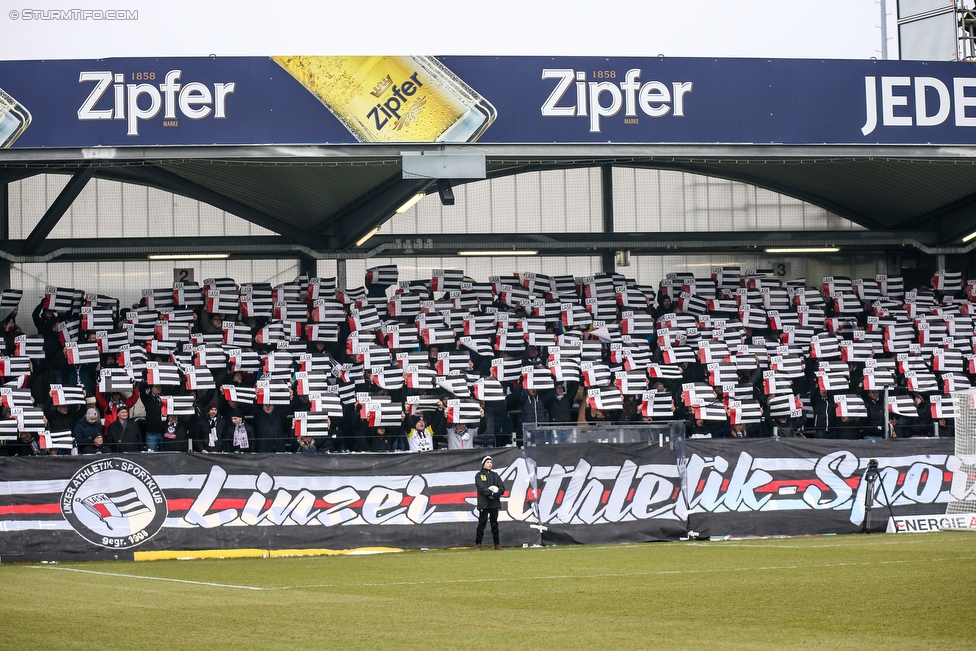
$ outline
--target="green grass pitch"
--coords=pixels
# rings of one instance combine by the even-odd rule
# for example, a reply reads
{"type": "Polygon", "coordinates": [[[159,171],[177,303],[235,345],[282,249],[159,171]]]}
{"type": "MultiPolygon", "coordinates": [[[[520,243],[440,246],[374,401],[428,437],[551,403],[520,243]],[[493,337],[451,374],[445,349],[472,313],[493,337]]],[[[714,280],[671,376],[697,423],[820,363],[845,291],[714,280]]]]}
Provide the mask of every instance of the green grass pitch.
{"type": "Polygon", "coordinates": [[[579,649],[976,649],[976,534],[947,532],[915,535],[861,535],[514,549],[416,551],[375,555],[221,560],[0,565],[0,649],[178,649],[183,651],[229,649],[417,649],[566,650],[579,649]]]}

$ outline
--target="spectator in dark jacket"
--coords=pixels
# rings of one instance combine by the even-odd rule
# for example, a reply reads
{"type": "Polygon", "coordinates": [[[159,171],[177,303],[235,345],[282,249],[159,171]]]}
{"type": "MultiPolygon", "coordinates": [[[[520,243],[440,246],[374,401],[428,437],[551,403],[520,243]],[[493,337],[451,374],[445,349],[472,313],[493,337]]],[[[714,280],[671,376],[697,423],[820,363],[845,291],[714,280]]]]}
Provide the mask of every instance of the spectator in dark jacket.
{"type": "Polygon", "coordinates": [[[178,415],[172,414],[167,417],[164,424],[162,434],[162,450],[167,451],[184,452],[188,451],[188,443],[186,430],[178,415]]]}
{"type": "Polygon", "coordinates": [[[407,446],[398,427],[376,427],[371,429],[368,435],[370,445],[372,450],[378,452],[384,452],[400,450],[406,450],[407,446]]]}
{"type": "Polygon", "coordinates": [[[123,405],[116,413],[116,417],[108,429],[107,442],[115,453],[126,453],[139,452],[143,447],[143,438],[140,428],[134,420],[129,418],[130,413],[128,408],[123,405]]]}
{"type": "Polygon", "coordinates": [[[230,445],[223,439],[227,426],[227,420],[219,414],[217,402],[213,400],[207,406],[206,413],[197,423],[193,433],[194,449],[199,452],[207,453],[229,451],[230,445]]]}
{"type": "Polygon", "coordinates": [[[286,411],[271,404],[264,404],[255,414],[254,420],[255,442],[253,447],[255,451],[260,453],[287,452],[290,446],[290,439],[286,421],[286,411]]]}
{"type": "Polygon", "coordinates": [[[80,454],[108,453],[112,451],[105,443],[98,410],[90,407],[82,419],[78,420],[73,429],[73,435],[80,454]]]}
{"type": "Polygon", "coordinates": [[[886,407],[881,398],[879,391],[875,390],[868,390],[864,397],[864,401],[867,411],[867,419],[864,427],[861,431],[861,437],[876,437],[883,438],[885,435],[885,430],[887,411],[886,407]]]}
{"type": "Polygon", "coordinates": [[[544,402],[549,418],[549,422],[553,423],[566,424],[574,422],[571,415],[573,399],[567,392],[564,383],[556,383],[554,391],[544,402]]]}
{"type": "Polygon", "coordinates": [[[553,393],[549,395],[545,401],[545,405],[550,423],[567,425],[565,429],[557,429],[552,432],[555,443],[569,443],[572,436],[572,428],[576,423],[572,416],[573,398],[575,387],[573,392],[567,392],[563,383],[559,382],[555,386],[553,393]]]}
{"type": "Polygon", "coordinates": [[[476,447],[496,447],[502,445],[511,438],[512,428],[505,401],[487,401],[482,406],[485,411],[485,429],[479,432],[474,441],[476,447]]]}
{"type": "Polygon", "coordinates": [[[147,451],[159,451],[162,441],[162,435],[165,425],[166,418],[162,416],[162,387],[158,385],[149,385],[142,383],[139,387],[141,401],[145,409],[145,426],[147,451]]]}
{"type": "Polygon", "coordinates": [[[52,432],[72,432],[76,423],[78,422],[84,412],[83,406],[75,406],[61,405],[55,406],[51,405],[45,411],[45,415],[48,421],[48,429],[52,432]]]}
{"type": "Polygon", "coordinates": [[[832,398],[828,392],[815,385],[810,397],[813,416],[806,433],[808,438],[830,438],[836,436],[834,431],[838,425],[832,398]]]}
{"type": "Polygon", "coordinates": [[[244,414],[238,409],[234,409],[229,412],[230,417],[230,421],[227,425],[224,437],[230,445],[230,451],[239,452],[248,452],[253,451],[254,439],[254,430],[251,424],[244,423],[244,414]]]}
{"type": "Polygon", "coordinates": [[[518,387],[513,390],[512,396],[521,411],[522,421],[523,425],[527,423],[542,425],[546,424],[548,420],[545,404],[542,398],[535,389],[524,389],[518,387]]]}
{"type": "Polygon", "coordinates": [[[41,451],[38,437],[36,433],[25,431],[20,431],[18,440],[10,443],[2,448],[0,450],[4,452],[9,456],[39,456],[41,451]]]}
{"type": "Polygon", "coordinates": [[[0,333],[2,335],[3,355],[9,356],[13,356],[15,348],[15,338],[22,334],[22,330],[16,323],[17,308],[14,308],[4,321],[0,333]]]}
{"type": "Polygon", "coordinates": [[[68,364],[58,329],[62,321],[54,311],[45,308],[43,299],[32,312],[32,318],[38,333],[44,340],[44,359],[47,381],[51,383],[63,384],[67,377],[68,364]]]}

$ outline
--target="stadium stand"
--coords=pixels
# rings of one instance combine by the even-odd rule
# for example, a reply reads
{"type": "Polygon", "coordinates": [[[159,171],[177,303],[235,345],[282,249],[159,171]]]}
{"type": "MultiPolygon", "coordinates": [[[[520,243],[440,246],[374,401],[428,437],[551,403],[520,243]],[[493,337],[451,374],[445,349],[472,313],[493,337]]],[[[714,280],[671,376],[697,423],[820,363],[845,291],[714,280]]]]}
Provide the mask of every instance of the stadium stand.
{"type": "Polygon", "coordinates": [[[489,447],[519,444],[522,422],[588,424],[684,420],[689,436],[734,437],[793,436],[847,439],[953,435],[953,406],[948,393],[970,387],[976,374],[976,284],[948,271],[934,276],[930,287],[906,289],[901,278],[826,278],[811,288],[804,279],[782,282],[769,271],[716,266],[708,279],[672,272],[654,289],[615,273],[579,278],[528,273],[476,282],[453,270],[435,270],[428,282],[399,281],[395,265],[367,270],[364,286],[337,289],[335,279],[301,276],[285,284],[238,284],[230,277],[144,290],[141,302],[123,309],[118,300],[72,288],[48,287],[32,314],[37,334],[22,334],[16,322],[22,291],[4,290],[0,305],[12,313],[5,319],[0,450],[9,455],[68,454],[79,445],[70,435],[90,407],[100,410],[105,441],[82,446],[83,451],[366,452],[450,447],[489,447]],[[138,432],[114,442],[108,431],[123,409],[139,422],[138,432]],[[420,416],[432,434],[432,445],[419,448],[406,440],[420,416]]]}

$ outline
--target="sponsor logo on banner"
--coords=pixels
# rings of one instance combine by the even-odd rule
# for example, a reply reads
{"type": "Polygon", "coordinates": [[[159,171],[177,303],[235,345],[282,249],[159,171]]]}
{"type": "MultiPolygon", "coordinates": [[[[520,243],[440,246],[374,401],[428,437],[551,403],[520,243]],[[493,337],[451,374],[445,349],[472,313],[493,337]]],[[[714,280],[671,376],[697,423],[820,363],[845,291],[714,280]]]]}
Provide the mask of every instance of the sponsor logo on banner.
{"type": "Polygon", "coordinates": [[[226,104],[228,96],[236,91],[236,82],[217,82],[211,87],[203,83],[194,81],[181,83],[182,70],[175,69],[158,74],[154,71],[122,73],[109,70],[83,71],[79,74],[79,84],[91,83],[95,84],[77,112],[80,121],[99,120],[123,120],[127,126],[126,136],[138,136],[140,120],[152,120],[162,113],[164,126],[178,126],[179,116],[191,120],[200,120],[212,116],[216,119],[227,118],[226,104]]]}
{"type": "Polygon", "coordinates": [[[976,514],[935,514],[931,515],[903,516],[889,518],[886,533],[906,533],[937,532],[944,529],[959,530],[976,530],[976,514]]]}
{"type": "Polygon", "coordinates": [[[162,490],[149,472],[137,464],[121,458],[112,458],[85,465],[69,480],[60,500],[61,512],[73,529],[85,539],[98,546],[114,549],[127,549],[140,545],[156,534],[162,526],[167,516],[167,506],[162,490]]]}
{"type": "Polygon", "coordinates": [[[688,81],[665,82],[654,80],[642,82],[640,78],[642,71],[638,68],[632,68],[618,76],[617,70],[601,70],[590,73],[598,79],[587,82],[587,72],[573,69],[546,69],[542,71],[542,80],[557,79],[557,83],[541,108],[543,117],[588,117],[590,133],[599,133],[601,129],[601,118],[614,117],[624,110],[624,124],[638,124],[638,114],[653,118],[660,118],[669,114],[675,117],[684,117],[685,96],[693,91],[693,83],[688,81]],[[575,87],[575,92],[569,91],[575,87]]]}
{"type": "Polygon", "coordinates": [[[953,77],[950,84],[935,77],[881,76],[879,85],[876,77],[868,76],[864,78],[865,92],[866,121],[860,132],[867,137],[880,125],[884,127],[911,127],[916,126],[931,127],[943,124],[953,115],[953,124],[957,127],[976,127],[976,117],[973,112],[976,102],[971,94],[971,89],[976,88],[976,79],[969,77],[953,77]],[[880,85],[880,104],[878,99],[880,85]]]}

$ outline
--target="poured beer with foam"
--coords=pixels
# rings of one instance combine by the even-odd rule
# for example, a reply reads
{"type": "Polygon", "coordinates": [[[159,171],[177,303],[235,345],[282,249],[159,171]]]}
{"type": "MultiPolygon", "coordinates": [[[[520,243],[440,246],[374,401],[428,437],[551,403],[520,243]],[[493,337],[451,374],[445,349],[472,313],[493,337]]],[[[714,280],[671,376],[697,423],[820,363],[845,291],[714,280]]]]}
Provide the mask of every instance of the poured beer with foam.
{"type": "Polygon", "coordinates": [[[286,56],[272,58],[315,95],[349,130],[360,142],[470,142],[478,139],[496,117],[496,111],[491,104],[433,57],[363,56],[286,56]]]}

